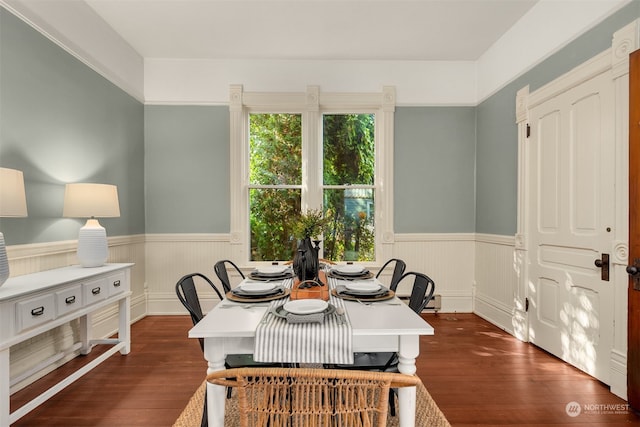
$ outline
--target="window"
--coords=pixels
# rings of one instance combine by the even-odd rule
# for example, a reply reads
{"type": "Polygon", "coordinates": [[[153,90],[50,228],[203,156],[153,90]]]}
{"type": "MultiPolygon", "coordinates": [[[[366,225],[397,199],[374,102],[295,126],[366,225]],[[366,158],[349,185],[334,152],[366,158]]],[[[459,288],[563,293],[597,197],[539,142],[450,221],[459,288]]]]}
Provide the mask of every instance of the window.
{"type": "Polygon", "coordinates": [[[353,94],[321,94],[317,87],[309,87],[306,93],[244,93],[241,86],[232,86],[230,107],[231,153],[231,238],[234,259],[239,262],[281,261],[292,259],[296,244],[292,237],[291,218],[308,209],[323,209],[330,220],[331,232],[323,237],[323,257],[337,261],[354,260],[372,263],[390,257],[390,245],[393,241],[392,189],[394,88],[387,87],[381,93],[353,94]]]}

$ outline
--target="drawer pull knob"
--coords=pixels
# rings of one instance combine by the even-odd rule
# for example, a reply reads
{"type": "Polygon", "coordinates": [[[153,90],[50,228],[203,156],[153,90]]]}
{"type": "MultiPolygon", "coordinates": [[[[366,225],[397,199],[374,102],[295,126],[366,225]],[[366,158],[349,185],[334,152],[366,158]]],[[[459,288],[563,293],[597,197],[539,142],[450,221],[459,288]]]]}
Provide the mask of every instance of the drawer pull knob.
{"type": "Polygon", "coordinates": [[[100,286],[95,288],[94,287],[91,291],[93,295],[97,295],[100,294],[101,290],[100,286]]]}
{"type": "Polygon", "coordinates": [[[70,296],[65,299],[66,304],[73,304],[75,302],[76,298],[75,294],[74,296],[70,296]]]}
{"type": "Polygon", "coordinates": [[[120,280],[117,280],[113,282],[113,286],[115,287],[119,287],[121,284],[120,280]]]}
{"type": "Polygon", "coordinates": [[[35,308],[31,310],[32,317],[33,316],[39,316],[43,314],[44,314],[44,306],[40,306],[40,307],[35,308]]]}

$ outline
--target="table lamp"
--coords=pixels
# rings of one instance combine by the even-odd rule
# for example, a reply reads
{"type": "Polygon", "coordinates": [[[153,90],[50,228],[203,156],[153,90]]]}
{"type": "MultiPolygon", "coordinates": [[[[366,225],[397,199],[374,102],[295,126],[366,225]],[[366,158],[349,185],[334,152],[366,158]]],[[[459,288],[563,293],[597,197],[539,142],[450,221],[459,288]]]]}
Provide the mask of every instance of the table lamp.
{"type": "Polygon", "coordinates": [[[77,255],[80,264],[84,267],[97,267],[103,265],[108,257],[108,245],[105,227],[101,226],[96,218],[101,217],[120,217],[120,212],[116,185],[85,183],[66,184],[64,200],[63,216],[74,218],[88,218],[87,222],[79,231],[77,255]]]}
{"type": "MultiPolygon", "coordinates": [[[[23,175],[22,171],[5,168],[0,168],[0,217],[27,217],[27,211],[25,191],[23,175]]],[[[0,232],[0,286],[5,283],[10,274],[3,233],[0,232]]]]}

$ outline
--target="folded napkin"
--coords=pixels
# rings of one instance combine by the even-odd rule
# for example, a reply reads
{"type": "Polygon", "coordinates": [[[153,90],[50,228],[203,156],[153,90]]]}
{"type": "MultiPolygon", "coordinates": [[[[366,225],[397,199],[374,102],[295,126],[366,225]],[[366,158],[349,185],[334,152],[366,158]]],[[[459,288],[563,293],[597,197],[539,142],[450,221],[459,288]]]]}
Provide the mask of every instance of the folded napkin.
{"type": "MultiPolygon", "coordinates": [[[[338,316],[333,314],[326,316],[323,323],[292,323],[271,313],[272,309],[286,303],[289,298],[273,301],[270,308],[256,330],[254,354],[254,360],[259,362],[280,363],[324,363],[353,364],[352,335],[351,327],[348,321],[343,322],[338,316]]],[[[329,304],[344,308],[344,300],[330,295],[329,304]]],[[[284,281],[284,286],[291,287],[293,280],[284,281]]]]}

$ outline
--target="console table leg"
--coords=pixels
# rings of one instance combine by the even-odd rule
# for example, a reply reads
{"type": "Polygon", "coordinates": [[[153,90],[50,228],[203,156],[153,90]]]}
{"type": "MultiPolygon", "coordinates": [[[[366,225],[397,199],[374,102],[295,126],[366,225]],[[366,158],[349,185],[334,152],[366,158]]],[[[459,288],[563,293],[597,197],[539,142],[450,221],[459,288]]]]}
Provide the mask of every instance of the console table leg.
{"type": "Polygon", "coordinates": [[[90,353],[91,349],[91,341],[90,343],[91,335],[91,320],[88,314],[82,316],[79,318],[80,332],[80,338],[81,346],[80,350],[81,354],[86,355],[90,353]]]}
{"type": "Polygon", "coordinates": [[[131,319],[130,310],[130,296],[120,300],[118,304],[119,304],[119,323],[118,338],[120,341],[125,343],[125,346],[119,351],[123,355],[127,355],[130,351],[130,317],[131,319]]]}

